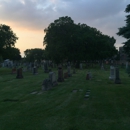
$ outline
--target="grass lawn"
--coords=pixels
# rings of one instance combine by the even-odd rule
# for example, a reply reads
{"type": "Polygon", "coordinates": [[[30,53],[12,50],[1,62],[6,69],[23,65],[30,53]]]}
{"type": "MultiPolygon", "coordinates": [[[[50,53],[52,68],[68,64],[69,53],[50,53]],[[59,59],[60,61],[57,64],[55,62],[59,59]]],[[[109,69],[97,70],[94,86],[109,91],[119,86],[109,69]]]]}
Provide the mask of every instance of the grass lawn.
{"type": "MultiPolygon", "coordinates": [[[[92,80],[86,80],[86,74],[88,71],[87,69],[79,70],[69,78],[64,81],[65,82],[60,83],[55,87],[48,91],[44,92],[40,95],[41,89],[42,81],[49,76],[46,72],[45,74],[42,69],[39,70],[39,74],[34,76],[29,72],[23,72],[24,79],[16,79],[16,74],[10,74],[11,70],[7,69],[0,68],[0,130],[130,130],[130,78],[124,69],[120,69],[120,76],[122,84],[115,84],[109,80],[109,69],[105,71],[98,69],[90,69],[93,76],[92,80]],[[90,97],[87,99],[85,99],[86,90],[90,90],[90,97]],[[73,92],[73,89],[77,89],[77,92],[73,92]],[[36,91],[36,94],[30,94],[36,91]]],[[[54,70],[56,73],[58,71],[54,70]]]]}

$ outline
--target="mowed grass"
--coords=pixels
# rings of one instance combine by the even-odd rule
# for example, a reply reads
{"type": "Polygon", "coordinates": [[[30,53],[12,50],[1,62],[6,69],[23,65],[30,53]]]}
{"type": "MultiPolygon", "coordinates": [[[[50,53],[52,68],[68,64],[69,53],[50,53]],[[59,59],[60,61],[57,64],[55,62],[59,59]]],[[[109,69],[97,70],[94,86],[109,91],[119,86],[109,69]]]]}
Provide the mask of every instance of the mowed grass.
{"type": "MultiPolygon", "coordinates": [[[[89,69],[92,73],[93,77],[92,80],[86,80],[86,74],[88,71],[88,69],[79,70],[69,78],[64,81],[65,82],[60,83],[55,87],[48,91],[44,92],[40,95],[42,83],[45,78],[48,78],[48,74],[44,73],[42,69],[39,69],[39,74],[34,76],[31,72],[23,72],[24,79],[16,79],[16,74],[10,74],[11,70],[7,69],[0,68],[0,130],[118,130],[130,130],[130,78],[124,69],[120,69],[120,76],[122,84],[114,84],[114,82],[109,80],[110,73],[108,68],[106,72],[98,68],[94,69],[89,69]],[[90,90],[90,95],[88,99],[85,99],[86,90],[90,90]],[[72,91],[77,88],[77,93],[72,91]],[[36,91],[36,94],[30,94],[36,91]]],[[[58,74],[56,68],[54,71],[58,74]]]]}

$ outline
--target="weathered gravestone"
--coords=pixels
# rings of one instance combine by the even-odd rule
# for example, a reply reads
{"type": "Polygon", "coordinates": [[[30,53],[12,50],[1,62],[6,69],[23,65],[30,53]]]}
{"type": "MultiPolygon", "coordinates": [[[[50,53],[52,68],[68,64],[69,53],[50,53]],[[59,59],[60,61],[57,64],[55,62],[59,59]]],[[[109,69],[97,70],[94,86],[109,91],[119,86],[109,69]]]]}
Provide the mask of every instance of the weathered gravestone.
{"type": "Polygon", "coordinates": [[[22,72],[22,68],[18,68],[20,69],[17,69],[17,74],[16,78],[19,79],[23,78],[22,72]]]}
{"type": "Polygon", "coordinates": [[[101,70],[104,70],[104,64],[102,62],[101,66],[101,70]]]}
{"type": "Polygon", "coordinates": [[[45,61],[44,64],[44,72],[47,73],[49,72],[48,67],[47,61],[45,61]]]}
{"type": "Polygon", "coordinates": [[[55,72],[49,72],[49,79],[52,85],[52,86],[56,86],[57,84],[56,76],[55,72]]]}
{"type": "Polygon", "coordinates": [[[45,91],[46,91],[52,88],[52,84],[49,79],[45,79],[43,82],[42,86],[42,90],[45,91]]]}
{"type": "Polygon", "coordinates": [[[72,76],[71,71],[71,66],[69,66],[67,67],[68,73],[68,77],[71,77],[72,76]]]}
{"type": "Polygon", "coordinates": [[[115,67],[114,66],[110,66],[110,74],[109,78],[110,80],[114,80],[115,78],[115,67]]]}
{"type": "Polygon", "coordinates": [[[120,84],[121,82],[119,75],[119,68],[117,66],[115,69],[115,84],[120,84]]]}
{"type": "Polygon", "coordinates": [[[91,72],[88,72],[86,76],[86,80],[90,80],[92,77],[92,76],[91,72]]]}
{"type": "Polygon", "coordinates": [[[33,75],[36,75],[37,73],[37,67],[35,65],[33,68],[33,75]]]}
{"type": "Polygon", "coordinates": [[[65,79],[68,78],[68,72],[66,72],[65,71],[64,76],[65,79]]]}
{"type": "Polygon", "coordinates": [[[63,82],[64,81],[63,74],[63,70],[61,66],[59,66],[58,69],[58,82],[63,82]]]}
{"type": "Polygon", "coordinates": [[[14,74],[16,74],[17,71],[16,68],[13,68],[11,73],[14,74]]]}
{"type": "Polygon", "coordinates": [[[80,63],[80,69],[82,69],[82,63],[80,63]]]}
{"type": "Polygon", "coordinates": [[[127,70],[129,65],[127,61],[126,64],[126,70],[127,70]]]}

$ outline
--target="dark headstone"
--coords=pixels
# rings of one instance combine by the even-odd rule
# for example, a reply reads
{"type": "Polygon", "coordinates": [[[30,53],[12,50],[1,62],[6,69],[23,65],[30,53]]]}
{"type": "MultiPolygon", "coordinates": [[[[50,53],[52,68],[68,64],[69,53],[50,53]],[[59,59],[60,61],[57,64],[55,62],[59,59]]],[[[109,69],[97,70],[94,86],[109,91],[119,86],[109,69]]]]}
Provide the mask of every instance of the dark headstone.
{"type": "Polygon", "coordinates": [[[66,72],[65,71],[64,76],[65,79],[68,78],[68,73],[66,72]]]}
{"type": "Polygon", "coordinates": [[[72,76],[71,71],[71,66],[69,66],[67,67],[68,71],[68,77],[71,77],[72,76]]]}
{"type": "Polygon", "coordinates": [[[48,65],[46,61],[44,63],[44,72],[47,73],[49,72],[48,67],[48,65]]]}
{"type": "Polygon", "coordinates": [[[88,74],[87,72],[86,79],[86,80],[90,80],[92,78],[92,74],[89,72],[88,74]]]}
{"type": "Polygon", "coordinates": [[[58,82],[63,82],[64,81],[63,74],[63,70],[61,66],[59,66],[58,69],[58,82]]]}
{"type": "Polygon", "coordinates": [[[119,68],[115,68],[115,84],[120,84],[121,82],[119,75],[119,68]]]}
{"type": "Polygon", "coordinates": [[[16,72],[16,68],[13,68],[11,73],[14,74],[16,74],[17,70],[16,72]]]}
{"type": "Polygon", "coordinates": [[[16,78],[19,79],[23,78],[22,72],[22,68],[18,68],[20,69],[17,69],[17,74],[16,78]]]}

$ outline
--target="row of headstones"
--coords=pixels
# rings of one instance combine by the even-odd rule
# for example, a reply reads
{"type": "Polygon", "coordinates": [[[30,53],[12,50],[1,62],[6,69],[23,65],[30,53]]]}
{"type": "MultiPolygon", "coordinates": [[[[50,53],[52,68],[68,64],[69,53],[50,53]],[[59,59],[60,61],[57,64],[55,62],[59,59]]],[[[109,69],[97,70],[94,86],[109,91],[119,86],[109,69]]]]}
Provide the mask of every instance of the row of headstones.
{"type": "Polygon", "coordinates": [[[114,80],[115,84],[120,84],[121,82],[119,74],[119,68],[118,67],[110,66],[110,74],[109,78],[110,80],[114,80]]]}
{"type": "MultiPolygon", "coordinates": [[[[56,73],[54,72],[49,72],[49,78],[46,78],[43,82],[42,86],[42,90],[45,91],[50,89],[58,84],[58,82],[63,82],[64,80],[65,79],[72,76],[71,69],[71,68],[69,65],[68,68],[67,72],[63,73],[63,71],[62,67],[59,67],[58,70],[58,80],[56,77],[56,73]]],[[[75,70],[74,69],[73,74],[75,74],[75,70]]]]}

